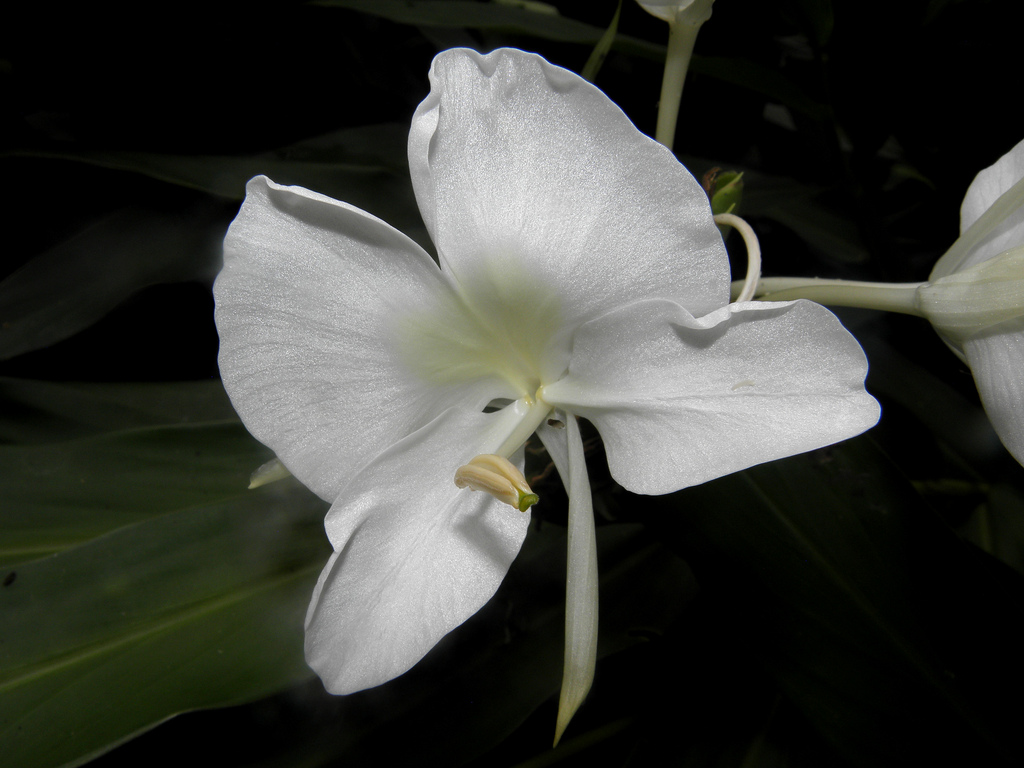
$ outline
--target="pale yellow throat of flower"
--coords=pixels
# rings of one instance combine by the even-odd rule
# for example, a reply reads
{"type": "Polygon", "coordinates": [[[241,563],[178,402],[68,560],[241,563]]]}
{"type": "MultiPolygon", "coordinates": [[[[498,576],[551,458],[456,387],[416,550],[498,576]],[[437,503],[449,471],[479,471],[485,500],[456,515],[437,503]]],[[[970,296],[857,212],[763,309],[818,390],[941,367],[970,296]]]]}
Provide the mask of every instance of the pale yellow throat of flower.
{"type": "Polygon", "coordinates": [[[430,386],[447,387],[477,380],[496,380],[506,383],[494,397],[515,399],[531,396],[543,382],[545,370],[563,373],[565,361],[560,365],[558,359],[567,355],[568,347],[560,354],[553,336],[563,327],[558,295],[541,279],[505,262],[500,274],[479,274],[473,280],[454,283],[452,292],[438,293],[431,305],[399,310],[393,322],[396,350],[412,375],[430,386]]]}
{"type": "Polygon", "coordinates": [[[532,491],[521,471],[506,458],[493,454],[484,454],[475,457],[456,471],[454,480],[457,487],[486,492],[498,500],[524,512],[539,501],[539,496],[532,491]]]}

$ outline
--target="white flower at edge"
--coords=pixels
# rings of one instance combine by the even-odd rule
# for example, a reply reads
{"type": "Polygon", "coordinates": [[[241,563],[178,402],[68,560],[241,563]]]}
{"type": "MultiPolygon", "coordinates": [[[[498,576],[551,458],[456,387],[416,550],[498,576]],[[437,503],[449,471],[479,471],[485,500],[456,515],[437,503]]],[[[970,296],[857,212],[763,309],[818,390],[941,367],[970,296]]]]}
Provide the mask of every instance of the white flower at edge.
{"type": "Polygon", "coordinates": [[[1024,464],[1024,140],[990,167],[980,172],[969,187],[961,209],[961,237],[936,264],[927,282],[917,290],[917,305],[954,352],[970,366],[985,409],[1002,442],[1019,463],[1024,464]]]}
{"type": "Polygon", "coordinates": [[[344,694],[375,686],[402,674],[493,596],[525,538],[530,517],[487,494],[455,486],[455,472],[482,454],[498,454],[522,470],[525,442],[536,432],[569,490],[566,661],[557,733],[561,732],[589,689],[596,656],[597,602],[596,546],[590,491],[577,417],[590,419],[603,438],[613,478],[633,493],[660,494],[856,435],[877,422],[878,405],[862,388],[867,365],[860,347],[828,310],[809,302],[728,304],[730,267],[704,192],[669,151],[638,131],[596,87],[532,54],[506,48],[484,56],[463,48],[441,53],[430,68],[431,93],[413,115],[408,158],[417,202],[438,253],[440,266],[406,236],[362,210],[313,192],[256,178],[225,240],[225,265],[214,286],[223,383],[249,431],[271,448],[298,479],[333,504],[324,523],[335,552],[320,577],[306,619],[306,658],[330,692],[344,694]]]}

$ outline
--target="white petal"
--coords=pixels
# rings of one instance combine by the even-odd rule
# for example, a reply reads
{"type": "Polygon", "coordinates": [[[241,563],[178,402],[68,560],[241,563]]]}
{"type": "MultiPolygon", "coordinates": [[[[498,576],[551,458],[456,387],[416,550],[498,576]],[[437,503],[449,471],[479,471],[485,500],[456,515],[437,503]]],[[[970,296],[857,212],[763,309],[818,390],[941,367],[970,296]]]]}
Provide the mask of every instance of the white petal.
{"type": "Polygon", "coordinates": [[[603,436],[612,476],[629,491],[658,495],[709,480],[756,464],[817,448],[851,437],[876,424],[879,405],[862,388],[868,364],[859,345],[828,310],[812,302],[736,304],[696,321],[669,301],[640,302],[587,323],[576,332],[568,377],[543,389],[545,401],[590,419],[603,436]]]}
{"type": "Polygon", "coordinates": [[[416,197],[441,259],[476,306],[489,313],[502,306],[518,307],[522,315],[531,297],[545,306],[553,295],[561,300],[556,309],[560,325],[570,326],[607,308],[647,297],[668,297],[700,315],[727,303],[729,273],[726,255],[703,189],[666,148],[639,132],[602,92],[573,73],[550,64],[536,55],[504,48],[487,55],[457,48],[437,55],[430,71],[432,92],[416,111],[410,135],[409,156],[416,197]]]}
{"type": "Polygon", "coordinates": [[[1024,465],[1024,371],[1024,319],[1019,318],[994,327],[964,343],[964,351],[972,371],[986,412],[1002,442],[1018,462],[1024,465]]]}
{"type": "MultiPolygon", "coordinates": [[[[481,493],[454,487],[454,471],[476,454],[493,452],[525,412],[517,404],[493,415],[451,409],[373,461],[351,481],[343,496],[329,512],[326,525],[336,551],[321,574],[306,619],[306,659],[331,693],[350,693],[386,682],[408,670],[446,634],[479,610],[496,591],[526,536],[530,516],[481,493]]],[[[511,459],[522,469],[523,451],[511,459]]]]}
{"type": "Polygon", "coordinates": [[[547,425],[542,426],[538,432],[558,470],[569,496],[566,602],[566,639],[562,686],[554,741],[556,745],[577,710],[584,700],[592,685],[596,663],[598,622],[598,574],[595,525],[591,494],[582,441],[577,420],[572,414],[565,414],[565,430],[557,430],[547,425]]]}
{"type": "MultiPolygon", "coordinates": [[[[456,402],[482,408],[492,397],[517,397],[475,368],[456,382],[449,376],[440,387],[424,368],[442,357],[436,327],[455,337],[461,328],[478,333],[444,276],[425,252],[401,233],[363,211],[297,187],[281,187],[260,176],[249,183],[247,197],[225,240],[225,265],[214,286],[222,379],[235,407],[251,433],[274,450],[293,475],[331,502],[351,476],[370,459],[456,402]],[[427,329],[413,339],[407,329],[427,329]]],[[[455,360],[442,360],[441,370],[455,370],[455,360]]],[[[473,347],[472,343],[447,345],[454,350],[473,347]]]]}
{"type": "Polygon", "coordinates": [[[980,263],[1006,250],[1024,243],[1024,186],[1010,190],[1024,179],[1024,142],[1023,140],[991,166],[981,171],[975,178],[968,189],[961,208],[961,238],[936,264],[930,276],[933,280],[980,263]]]}

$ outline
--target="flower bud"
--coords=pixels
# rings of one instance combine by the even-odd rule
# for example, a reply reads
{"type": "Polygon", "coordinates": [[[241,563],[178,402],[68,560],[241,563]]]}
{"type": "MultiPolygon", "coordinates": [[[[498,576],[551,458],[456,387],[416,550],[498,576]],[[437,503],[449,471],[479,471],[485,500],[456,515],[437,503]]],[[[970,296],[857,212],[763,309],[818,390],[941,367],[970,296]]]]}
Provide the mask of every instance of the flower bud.
{"type": "Polygon", "coordinates": [[[681,21],[697,26],[701,25],[711,17],[713,0],[638,0],[638,4],[649,13],[671,24],[681,21]]]}

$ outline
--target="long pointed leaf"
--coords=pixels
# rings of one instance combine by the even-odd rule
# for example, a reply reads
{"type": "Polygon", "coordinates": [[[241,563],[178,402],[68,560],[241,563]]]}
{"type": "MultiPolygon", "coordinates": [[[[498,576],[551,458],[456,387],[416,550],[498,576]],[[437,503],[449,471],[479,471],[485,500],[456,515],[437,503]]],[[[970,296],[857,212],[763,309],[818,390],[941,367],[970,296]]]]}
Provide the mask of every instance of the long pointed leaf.
{"type": "Polygon", "coordinates": [[[310,676],[302,656],[302,623],[305,607],[327,552],[320,528],[324,504],[299,488],[279,486],[235,501],[174,513],[121,529],[78,548],[10,570],[0,596],[4,640],[0,645],[0,751],[6,763],[24,768],[76,765],[175,714],[192,708],[227,705],[260,697],[310,676]]]}

